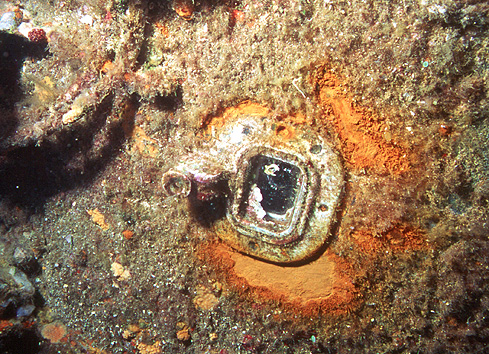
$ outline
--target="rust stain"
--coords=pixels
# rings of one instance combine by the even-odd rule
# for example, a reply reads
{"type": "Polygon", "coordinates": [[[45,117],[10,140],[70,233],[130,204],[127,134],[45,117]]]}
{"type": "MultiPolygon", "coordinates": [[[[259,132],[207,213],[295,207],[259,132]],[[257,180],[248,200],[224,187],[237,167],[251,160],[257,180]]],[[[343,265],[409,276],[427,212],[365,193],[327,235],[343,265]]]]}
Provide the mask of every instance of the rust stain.
{"type": "MultiPolygon", "coordinates": [[[[362,303],[361,292],[354,281],[364,276],[366,265],[351,261],[337,255],[330,248],[312,262],[298,266],[284,266],[265,262],[246,256],[220,243],[211,242],[200,246],[197,254],[200,260],[210,265],[218,271],[232,288],[243,296],[250,296],[252,300],[277,301],[286,309],[301,315],[309,315],[323,313],[334,316],[339,316],[354,310],[362,303]]],[[[320,119],[313,122],[311,118],[298,113],[284,117],[277,117],[275,136],[270,143],[279,145],[281,141],[295,138],[300,125],[311,126],[315,124],[319,129],[332,128],[339,139],[339,148],[345,160],[345,167],[354,173],[366,170],[379,175],[405,176],[416,169],[417,157],[406,147],[386,138],[387,124],[372,111],[354,104],[344,82],[324,67],[320,67],[313,75],[311,80],[316,90],[318,102],[323,111],[320,119]]],[[[393,253],[414,250],[428,250],[430,246],[423,231],[412,226],[396,223],[379,235],[368,227],[354,231],[338,229],[358,247],[355,251],[367,255],[367,263],[381,256],[386,249],[393,253]]],[[[271,110],[248,100],[236,106],[225,109],[214,116],[207,116],[202,120],[200,137],[206,140],[212,139],[216,131],[231,120],[243,115],[271,116],[271,110]]],[[[214,229],[214,234],[226,243],[227,234],[234,231],[222,225],[214,229]]]]}
{"type": "Polygon", "coordinates": [[[341,142],[342,153],[349,167],[355,170],[367,169],[380,174],[389,174],[398,175],[410,170],[413,158],[406,150],[389,142],[384,138],[384,134],[387,130],[387,125],[375,114],[362,107],[355,105],[349,95],[345,90],[346,85],[335,75],[322,67],[312,75],[312,84],[316,87],[318,100],[325,113],[322,118],[333,124],[341,142]]]}
{"type": "Polygon", "coordinates": [[[301,113],[279,117],[275,115],[271,115],[271,110],[263,105],[248,100],[242,102],[236,106],[226,108],[222,111],[215,115],[205,116],[202,120],[201,127],[201,131],[197,137],[209,142],[216,132],[225,125],[243,116],[248,116],[269,117],[277,120],[275,131],[275,135],[277,139],[275,143],[280,145],[281,141],[284,142],[296,138],[296,127],[302,125],[307,125],[311,124],[312,120],[307,118],[301,113]]]}
{"type": "Polygon", "coordinates": [[[387,250],[394,253],[409,251],[428,250],[431,246],[427,241],[425,231],[406,225],[398,225],[379,235],[374,235],[370,230],[358,230],[351,233],[350,236],[361,252],[369,255],[376,256],[387,250]]]}
{"type": "Polygon", "coordinates": [[[202,246],[198,253],[201,260],[218,268],[225,277],[228,284],[237,291],[246,293],[257,299],[281,302],[285,308],[303,315],[309,315],[324,312],[333,315],[340,315],[348,312],[355,308],[360,302],[359,294],[353,283],[354,272],[348,262],[328,251],[316,260],[305,265],[295,267],[285,266],[264,262],[247,256],[237,252],[228,247],[218,243],[211,243],[202,246]]]}

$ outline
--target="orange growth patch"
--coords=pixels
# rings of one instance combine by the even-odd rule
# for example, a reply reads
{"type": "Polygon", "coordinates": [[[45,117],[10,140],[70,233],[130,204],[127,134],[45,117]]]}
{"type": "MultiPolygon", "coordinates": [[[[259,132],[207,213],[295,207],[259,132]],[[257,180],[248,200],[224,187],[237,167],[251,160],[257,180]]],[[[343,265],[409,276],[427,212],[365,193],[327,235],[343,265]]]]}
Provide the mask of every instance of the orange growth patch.
{"type": "Polygon", "coordinates": [[[163,23],[157,22],[155,25],[155,26],[164,37],[169,38],[169,31],[167,27],[163,23]]]}
{"type": "Polygon", "coordinates": [[[162,354],[161,343],[160,341],[156,341],[155,343],[151,345],[143,343],[138,343],[137,346],[138,349],[141,354],[162,354]]]}
{"type": "Polygon", "coordinates": [[[6,328],[13,326],[13,323],[11,321],[7,320],[0,320],[0,333],[6,328]]]}
{"type": "Polygon", "coordinates": [[[133,236],[134,234],[135,233],[130,230],[124,230],[122,233],[123,237],[127,240],[130,240],[133,236]]]}
{"type": "Polygon", "coordinates": [[[226,123],[237,118],[242,115],[257,116],[265,116],[269,113],[269,109],[261,105],[254,103],[250,101],[245,101],[236,106],[225,108],[219,115],[213,116],[209,115],[204,118],[200,126],[203,128],[203,137],[210,139],[213,131],[222,127],[226,123]]]}
{"type": "Polygon", "coordinates": [[[294,127],[286,124],[278,124],[276,130],[275,129],[275,134],[284,140],[289,140],[293,139],[296,135],[294,127]]]}
{"type": "Polygon", "coordinates": [[[44,338],[48,340],[52,343],[59,343],[67,334],[67,330],[65,326],[61,323],[59,322],[55,322],[44,325],[42,328],[41,333],[41,334],[44,338]]]}
{"type": "MultiPolygon", "coordinates": [[[[217,132],[226,124],[238,119],[243,116],[247,116],[268,117],[273,116],[268,108],[259,104],[249,101],[245,101],[236,106],[226,108],[217,115],[209,115],[204,117],[201,124],[202,130],[199,137],[205,141],[209,141],[214,138],[217,132]]],[[[296,113],[298,114],[281,117],[277,120],[275,127],[275,135],[277,138],[276,144],[280,144],[280,142],[291,140],[296,138],[296,128],[298,125],[311,124],[310,120],[306,118],[302,113],[296,113]]]]}
{"type": "Polygon", "coordinates": [[[110,227],[110,225],[106,223],[104,215],[96,208],[96,209],[91,210],[87,210],[87,213],[92,217],[92,221],[98,225],[103,231],[108,230],[110,227]]]}
{"type": "Polygon", "coordinates": [[[410,157],[407,152],[384,139],[384,134],[387,130],[387,125],[374,114],[369,112],[365,109],[354,104],[344,89],[345,87],[336,76],[322,67],[314,74],[312,81],[317,90],[318,100],[325,112],[324,118],[333,124],[341,142],[342,151],[346,161],[353,169],[369,169],[376,173],[397,175],[410,170],[410,157]]]}
{"type": "Polygon", "coordinates": [[[194,4],[192,0],[174,0],[173,3],[173,7],[175,11],[179,16],[188,21],[192,19],[195,8],[194,4]]]}
{"type": "Polygon", "coordinates": [[[244,12],[239,10],[234,9],[234,10],[231,11],[231,17],[234,22],[244,22],[246,17],[244,12]]]}
{"type": "Polygon", "coordinates": [[[108,72],[113,70],[115,66],[114,65],[112,61],[108,60],[103,64],[103,65],[100,70],[100,72],[104,74],[108,73],[108,72]]]}

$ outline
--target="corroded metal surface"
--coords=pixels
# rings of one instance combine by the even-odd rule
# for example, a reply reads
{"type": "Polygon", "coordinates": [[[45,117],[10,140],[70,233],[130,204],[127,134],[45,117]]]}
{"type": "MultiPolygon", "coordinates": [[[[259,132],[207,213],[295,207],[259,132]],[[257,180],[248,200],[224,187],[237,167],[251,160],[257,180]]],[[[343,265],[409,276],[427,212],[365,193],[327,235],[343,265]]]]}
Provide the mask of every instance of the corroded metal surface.
{"type": "MultiPolygon", "coordinates": [[[[227,220],[235,232],[219,232],[219,237],[234,248],[247,254],[269,261],[285,263],[304,260],[320,248],[327,240],[331,225],[334,221],[336,209],[344,182],[342,169],[339,157],[319,135],[305,127],[295,128],[293,136],[282,136],[279,131],[286,129],[273,119],[264,115],[250,115],[242,114],[218,127],[211,128],[213,137],[199,152],[186,158],[175,170],[182,174],[181,180],[191,179],[198,191],[196,198],[203,199],[222,194],[227,198],[226,209],[227,220]],[[228,188],[214,188],[213,192],[209,192],[209,184],[216,185],[219,180],[227,182],[228,188]]],[[[168,189],[169,185],[165,184],[164,188],[168,189]]]]}

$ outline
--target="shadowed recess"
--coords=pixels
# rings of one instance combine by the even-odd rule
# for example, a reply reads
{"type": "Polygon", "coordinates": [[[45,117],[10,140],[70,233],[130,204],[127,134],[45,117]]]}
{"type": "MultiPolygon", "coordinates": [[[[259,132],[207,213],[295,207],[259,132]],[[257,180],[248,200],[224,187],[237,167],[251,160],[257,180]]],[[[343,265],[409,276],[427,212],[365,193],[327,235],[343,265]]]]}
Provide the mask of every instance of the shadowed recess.
{"type": "Polygon", "coordinates": [[[29,57],[40,59],[48,54],[46,48],[47,42],[32,42],[21,36],[4,32],[0,32],[0,147],[3,140],[14,132],[18,124],[18,119],[14,111],[15,103],[21,99],[23,94],[19,85],[20,73],[25,59],[29,57]]]}
{"type": "MultiPolygon", "coordinates": [[[[91,182],[118,153],[126,138],[122,125],[132,127],[134,116],[128,116],[123,119],[108,122],[107,118],[113,109],[113,96],[109,94],[98,106],[85,122],[76,124],[73,129],[60,131],[51,139],[45,141],[38,145],[33,144],[23,147],[13,149],[5,153],[0,161],[0,201],[5,199],[19,206],[34,209],[42,206],[48,198],[60,192],[91,182]]],[[[133,105],[138,105],[138,98],[136,94],[129,99],[133,105]]]]}

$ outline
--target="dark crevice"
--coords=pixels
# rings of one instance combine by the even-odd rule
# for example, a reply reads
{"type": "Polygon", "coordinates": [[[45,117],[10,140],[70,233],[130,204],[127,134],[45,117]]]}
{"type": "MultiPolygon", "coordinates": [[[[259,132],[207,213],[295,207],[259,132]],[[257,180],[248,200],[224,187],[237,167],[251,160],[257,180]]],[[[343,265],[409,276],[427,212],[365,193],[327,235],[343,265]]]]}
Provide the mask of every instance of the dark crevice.
{"type": "Polygon", "coordinates": [[[191,212],[198,223],[205,227],[210,227],[215,222],[225,217],[227,204],[227,199],[230,194],[230,192],[227,180],[223,179],[213,183],[209,183],[205,185],[199,185],[193,182],[189,198],[191,212]]]}
{"type": "MultiPolygon", "coordinates": [[[[64,130],[57,133],[50,139],[39,144],[31,144],[27,146],[13,149],[5,153],[0,161],[0,200],[7,200],[11,203],[34,211],[38,208],[43,206],[46,200],[57,193],[71,189],[77,186],[89,184],[119,152],[122,145],[126,139],[125,131],[133,125],[134,116],[130,116],[108,123],[107,118],[113,109],[113,96],[109,95],[103,100],[84,122],[76,124],[69,130],[64,130]]],[[[134,94],[130,100],[133,106],[138,105],[138,97],[134,94]]]]}
{"type": "Polygon", "coordinates": [[[4,354],[22,354],[29,353],[34,354],[40,352],[42,339],[38,335],[35,330],[12,330],[0,336],[0,352],[4,354]]]}
{"type": "Polygon", "coordinates": [[[176,90],[173,93],[166,96],[158,95],[154,97],[153,102],[156,108],[160,110],[165,111],[175,112],[179,107],[183,105],[183,91],[181,86],[178,86],[176,90]]]}
{"type": "Polygon", "coordinates": [[[21,36],[4,32],[0,32],[0,142],[14,133],[19,123],[18,118],[15,113],[15,104],[22,99],[23,95],[20,85],[20,72],[23,66],[24,60],[29,57],[39,59],[48,55],[47,49],[47,42],[32,42],[21,36]]]}

